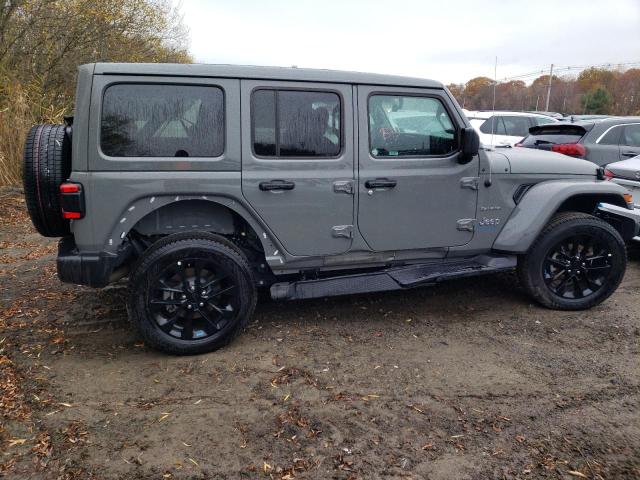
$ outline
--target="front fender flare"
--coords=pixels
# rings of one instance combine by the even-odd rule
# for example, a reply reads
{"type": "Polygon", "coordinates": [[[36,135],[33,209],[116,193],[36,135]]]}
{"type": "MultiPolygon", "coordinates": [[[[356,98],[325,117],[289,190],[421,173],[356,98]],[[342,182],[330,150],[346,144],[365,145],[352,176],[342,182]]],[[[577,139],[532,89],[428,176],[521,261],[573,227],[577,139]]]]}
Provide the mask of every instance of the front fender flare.
{"type": "Polygon", "coordinates": [[[515,253],[526,253],[539,233],[564,202],[572,197],[580,195],[614,195],[622,197],[626,191],[624,187],[610,182],[591,180],[587,181],[571,180],[552,180],[537,184],[529,189],[520,202],[512,212],[493,245],[493,250],[515,253]]]}

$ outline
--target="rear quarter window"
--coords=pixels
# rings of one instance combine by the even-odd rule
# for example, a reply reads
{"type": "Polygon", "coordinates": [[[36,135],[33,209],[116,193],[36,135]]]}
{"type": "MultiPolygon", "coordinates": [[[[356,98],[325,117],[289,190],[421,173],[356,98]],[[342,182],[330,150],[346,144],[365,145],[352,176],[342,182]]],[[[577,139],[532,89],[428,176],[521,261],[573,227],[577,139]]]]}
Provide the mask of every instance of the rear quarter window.
{"type": "Polygon", "coordinates": [[[100,146],[104,154],[113,157],[218,157],[224,152],[224,95],[221,88],[209,86],[173,85],[151,84],[117,84],[109,87],[104,91],[101,120],[100,146]]]}

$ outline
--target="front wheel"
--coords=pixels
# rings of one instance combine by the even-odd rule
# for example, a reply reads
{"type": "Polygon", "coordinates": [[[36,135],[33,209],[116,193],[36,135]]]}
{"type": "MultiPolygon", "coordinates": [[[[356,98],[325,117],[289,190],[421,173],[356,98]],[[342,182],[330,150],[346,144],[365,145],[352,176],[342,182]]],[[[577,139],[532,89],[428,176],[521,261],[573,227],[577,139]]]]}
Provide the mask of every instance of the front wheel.
{"type": "Polygon", "coordinates": [[[147,344],[161,351],[176,354],[194,354],[215,350],[229,343],[247,323],[255,308],[257,295],[250,267],[244,254],[232,244],[221,237],[205,233],[185,233],[168,236],[156,243],[141,257],[130,276],[129,315],[147,344]]]}
{"type": "Polygon", "coordinates": [[[625,244],[617,230],[602,220],[591,215],[574,212],[567,212],[556,215],[540,234],[527,254],[519,259],[518,272],[521,283],[525,289],[533,298],[546,307],[563,310],[578,310],[587,309],[599,304],[609,297],[618,287],[624,276],[627,261],[625,244]]]}

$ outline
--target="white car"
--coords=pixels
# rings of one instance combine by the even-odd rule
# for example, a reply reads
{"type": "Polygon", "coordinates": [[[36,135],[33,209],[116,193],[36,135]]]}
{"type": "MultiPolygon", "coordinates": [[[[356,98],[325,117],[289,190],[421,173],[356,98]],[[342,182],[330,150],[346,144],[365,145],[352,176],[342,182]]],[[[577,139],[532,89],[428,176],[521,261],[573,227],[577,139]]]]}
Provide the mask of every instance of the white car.
{"type": "MultiPolygon", "coordinates": [[[[608,164],[605,170],[605,177],[611,181],[626,187],[633,197],[634,205],[636,209],[640,209],[640,155],[628,159],[608,164]]],[[[640,235],[633,240],[640,242],[640,235]]]]}
{"type": "Polygon", "coordinates": [[[629,159],[608,164],[605,170],[605,177],[613,182],[617,183],[626,187],[633,196],[635,208],[640,208],[640,155],[638,155],[629,159]]]}
{"type": "Polygon", "coordinates": [[[529,128],[535,126],[558,122],[558,120],[550,116],[540,114],[524,112],[500,111],[464,111],[471,124],[479,134],[481,142],[484,146],[493,147],[508,146],[512,147],[529,134],[529,128]]]}

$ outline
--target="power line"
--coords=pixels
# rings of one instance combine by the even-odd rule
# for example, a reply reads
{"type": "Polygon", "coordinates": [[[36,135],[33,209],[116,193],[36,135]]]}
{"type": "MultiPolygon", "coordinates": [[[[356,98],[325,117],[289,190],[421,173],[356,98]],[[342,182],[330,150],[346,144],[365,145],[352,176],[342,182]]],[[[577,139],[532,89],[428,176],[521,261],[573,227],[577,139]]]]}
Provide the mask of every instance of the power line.
{"type": "MultiPolygon", "coordinates": [[[[566,66],[554,66],[554,72],[568,72],[573,70],[580,71],[588,68],[619,67],[640,66],[640,61],[636,61],[634,62],[611,62],[599,64],[566,66]]],[[[506,81],[520,79],[524,79],[542,75],[547,71],[542,69],[523,74],[502,78],[501,81],[506,81]]]]}

